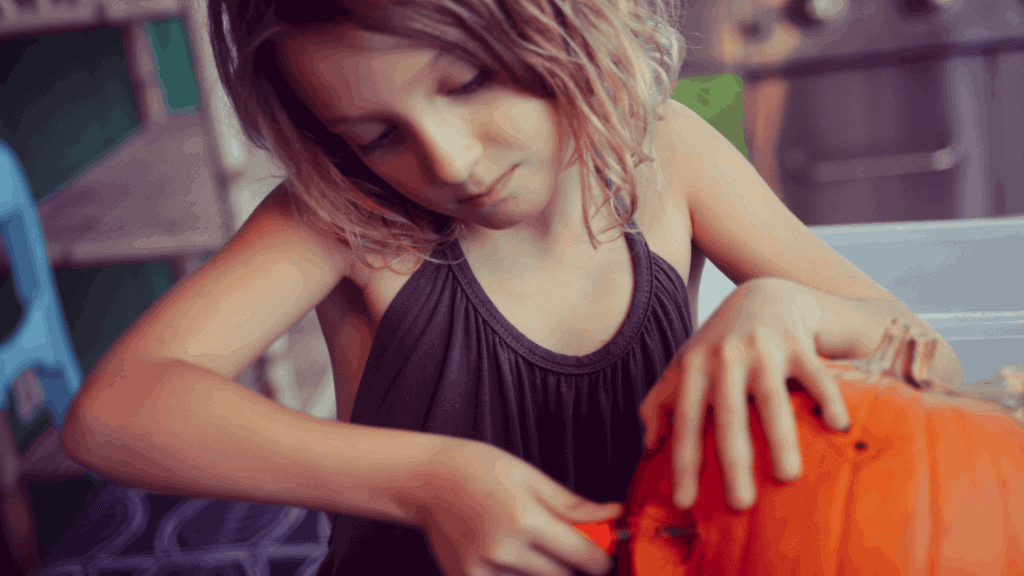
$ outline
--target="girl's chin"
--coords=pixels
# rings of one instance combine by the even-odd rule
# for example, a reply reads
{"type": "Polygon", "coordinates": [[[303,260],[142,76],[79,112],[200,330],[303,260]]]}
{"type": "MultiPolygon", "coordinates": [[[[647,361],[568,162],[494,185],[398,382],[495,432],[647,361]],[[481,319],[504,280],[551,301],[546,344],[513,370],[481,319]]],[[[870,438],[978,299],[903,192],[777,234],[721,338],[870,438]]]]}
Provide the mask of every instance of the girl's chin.
{"type": "Polygon", "coordinates": [[[485,210],[466,215],[462,219],[471,227],[478,227],[490,230],[506,230],[517,226],[523,223],[524,219],[498,210],[485,210]]]}

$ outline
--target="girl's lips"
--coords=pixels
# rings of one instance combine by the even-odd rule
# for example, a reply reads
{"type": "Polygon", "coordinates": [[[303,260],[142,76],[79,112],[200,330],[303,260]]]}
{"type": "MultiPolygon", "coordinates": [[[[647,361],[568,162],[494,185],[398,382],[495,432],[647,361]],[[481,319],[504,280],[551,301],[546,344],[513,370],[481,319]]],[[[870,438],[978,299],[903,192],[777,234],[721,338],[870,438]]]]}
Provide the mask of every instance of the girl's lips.
{"type": "Polygon", "coordinates": [[[482,194],[459,200],[460,204],[473,208],[478,208],[486,206],[499,198],[507,188],[512,175],[519,165],[517,164],[511,168],[493,184],[490,190],[482,194]]]}

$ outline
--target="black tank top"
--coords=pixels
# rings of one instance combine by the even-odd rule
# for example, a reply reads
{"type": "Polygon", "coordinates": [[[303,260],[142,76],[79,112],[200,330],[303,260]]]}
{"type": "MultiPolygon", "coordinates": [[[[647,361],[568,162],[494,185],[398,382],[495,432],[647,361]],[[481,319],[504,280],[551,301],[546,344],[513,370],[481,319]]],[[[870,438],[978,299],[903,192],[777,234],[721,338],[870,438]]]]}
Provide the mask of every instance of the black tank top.
{"type": "MultiPolygon", "coordinates": [[[[618,333],[604,347],[584,356],[562,355],[532,342],[502,316],[478,283],[456,239],[439,247],[431,256],[450,265],[425,261],[400,290],[380,322],[354,403],[351,423],[430,432],[479,440],[495,445],[536,466],[569,489],[596,502],[624,501],[636,466],[644,450],[638,406],[693,330],[687,290],[682,278],[668,262],[650,251],[641,233],[625,233],[633,264],[634,290],[628,314],[618,333]]],[[[332,513],[328,552],[316,576],[441,575],[423,531],[415,527],[332,513]]]]}

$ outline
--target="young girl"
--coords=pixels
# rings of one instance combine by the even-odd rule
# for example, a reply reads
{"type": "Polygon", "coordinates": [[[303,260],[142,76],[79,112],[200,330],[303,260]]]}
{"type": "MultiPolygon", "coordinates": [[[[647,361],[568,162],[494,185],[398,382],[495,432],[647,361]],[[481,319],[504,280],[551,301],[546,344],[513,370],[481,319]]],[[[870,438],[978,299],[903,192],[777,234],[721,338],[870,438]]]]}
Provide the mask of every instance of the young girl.
{"type": "MultiPolygon", "coordinates": [[[[828,425],[840,432],[850,424],[841,396],[819,358],[868,355],[894,317],[928,337],[938,335],[892,296],[820,241],[785,208],[736,148],[697,115],[669,99],[684,51],[664,0],[483,0],[335,1],[211,0],[211,33],[220,74],[251,140],[273,151],[287,167],[287,181],[267,197],[229,243],[198,272],[178,283],[119,339],[87,377],[66,419],[64,442],[69,454],[91,469],[128,486],[192,497],[254,501],[328,511],[333,519],[330,549],[319,575],[436,574],[459,576],[603,574],[611,560],[572,525],[616,517],[641,453],[672,430],[677,504],[688,508],[696,499],[705,411],[714,405],[714,430],[732,507],[743,510],[754,502],[748,394],[766,427],[776,477],[793,480],[802,471],[786,383],[791,376],[821,402],[828,425]],[[287,409],[231,381],[275,339],[314,306],[329,346],[338,403],[338,422],[324,421],[287,409]],[[699,280],[706,256],[739,286],[696,333],[692,324],[699,280]]],[[[938,359],[951,383],[961,378],[955,355],[943,340],[938,359]]]]}

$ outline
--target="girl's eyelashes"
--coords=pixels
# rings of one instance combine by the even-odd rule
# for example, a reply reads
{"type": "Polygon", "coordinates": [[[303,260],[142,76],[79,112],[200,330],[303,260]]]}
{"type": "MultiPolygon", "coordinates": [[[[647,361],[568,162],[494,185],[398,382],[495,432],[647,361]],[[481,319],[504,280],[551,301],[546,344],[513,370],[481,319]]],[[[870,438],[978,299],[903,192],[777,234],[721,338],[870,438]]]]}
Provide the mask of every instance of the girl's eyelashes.
{"type": "Polygon", "coordinates": [[[379,147],[386,144],[396,129],[396,126],[391,126],[379,137],[367,145],[360,146],[360,149],[363,155],[368,155],[370,154],[379,147]]]}
{"type": "MultiPolygon", "coordinates": [[[[449,92],[449,94],[458,96],[471,94],[477,91],[489,82],[492,77],[492,71],[488,68],[481,68],[479,72],[467,83],[449,92]]],[[[368,144],[358,147],[363,155],[370,155],[379,148],[389,143],[397,128],[396,126],[391,126],[376,139],[368,144]]]]}
{"type": "Polygon", "coordinates": [[[467,83],[453,91],[452,94],[469,94],[479,89],[491,79],[491,73],[490,69],[485,67],[480,69],[476,75],[467,83]]]}

